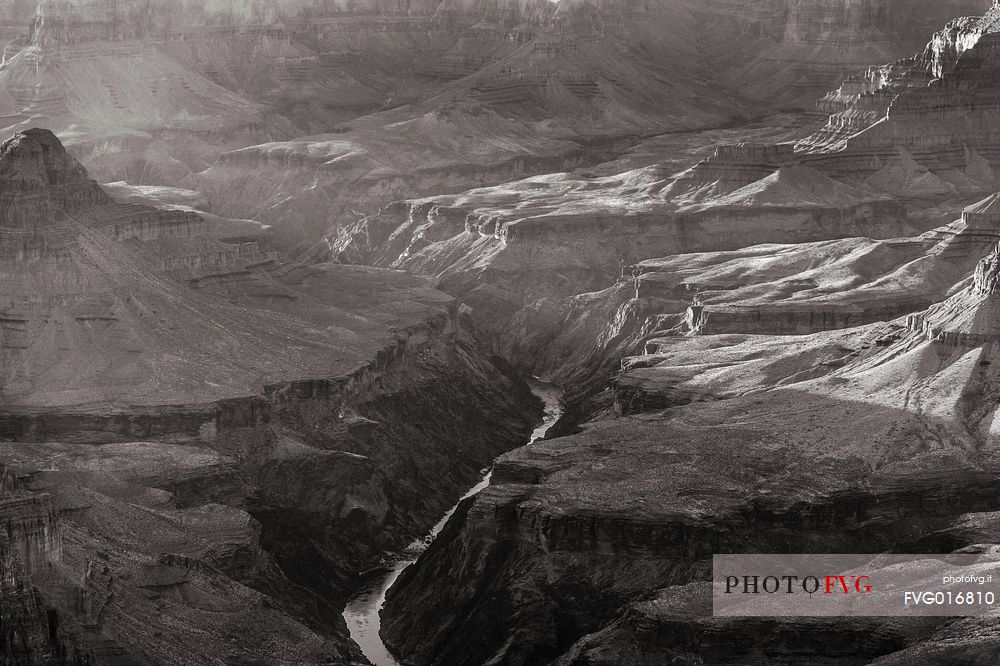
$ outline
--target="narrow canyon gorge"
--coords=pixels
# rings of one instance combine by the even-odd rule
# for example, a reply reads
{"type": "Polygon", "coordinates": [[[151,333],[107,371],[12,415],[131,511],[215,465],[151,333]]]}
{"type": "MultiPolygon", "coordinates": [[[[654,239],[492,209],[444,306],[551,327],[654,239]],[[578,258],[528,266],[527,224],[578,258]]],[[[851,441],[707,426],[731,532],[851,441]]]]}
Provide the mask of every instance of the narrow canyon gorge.
{"type": "Polygon", "coordinates": [[[1000,611],[816,615],[719,613],[717,555],[975,556],[984,568],[1000,559],[1000,138],[1000,1],[960,0],[9,0],[0,6],[0,636],[0,666],[283,665],[420,666],[915,665],[1000,663],[1000,611]]]}

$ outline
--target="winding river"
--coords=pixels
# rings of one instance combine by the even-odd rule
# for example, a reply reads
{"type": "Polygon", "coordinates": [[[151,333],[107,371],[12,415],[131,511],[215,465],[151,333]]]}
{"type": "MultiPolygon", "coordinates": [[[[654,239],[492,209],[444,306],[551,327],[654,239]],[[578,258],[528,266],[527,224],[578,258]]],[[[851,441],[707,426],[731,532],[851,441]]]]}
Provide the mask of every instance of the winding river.
{"type": "MultiPolygon", "coordinates": [[[[373,580],[349,601],[343,614],[352,638],[361,648],[365,656],[376,666],[401,666],[383,643],[379,635],[380,619],[379,614],[385,602],[387,592],[406,568],[415,562],[442,530],[457,508],[460,502],[475,495],[490,485],[492,474],[492,470],[486,472],[481,482],[467,492],[440,520],[426,537],[411,544],[392,567],[373,580]]],[[[562,392],[558,387],[533,380],[529,383],[533,393],[543,401],[545,408],[543,421],[532,434],[529,444],[541,439],[560,417],[563,411],[562,392]]]]}

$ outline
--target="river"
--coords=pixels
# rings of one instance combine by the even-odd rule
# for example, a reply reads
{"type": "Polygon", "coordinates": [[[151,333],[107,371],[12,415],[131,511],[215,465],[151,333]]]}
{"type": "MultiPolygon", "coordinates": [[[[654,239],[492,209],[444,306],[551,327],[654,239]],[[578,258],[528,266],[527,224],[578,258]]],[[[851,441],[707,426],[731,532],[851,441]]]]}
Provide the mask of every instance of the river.
{"type": "MultiPolygon", "coordinates": [[[[376,666],[401,666],[386,647],[379,636],[380,626],[379,614],[385,602],[387,592],[407,567],[413,564],[442,530],[457,508],[460,502],[479,493],[490,484],[492,470],[485,471],[483,479],[463,496],[459,502],[449,509],[426,537],[415,542],[407,547],[393,567],[373,579],[349,601],[343,614],[352,638],[361,648],[365,656],[376,666]]],[[[532,434],[529,444],[542,439],[563,413],[562,392],[558,387],[533,380],[529,383],[534,394],[543,401],[545,408],[543,421],[532,434]]]]}

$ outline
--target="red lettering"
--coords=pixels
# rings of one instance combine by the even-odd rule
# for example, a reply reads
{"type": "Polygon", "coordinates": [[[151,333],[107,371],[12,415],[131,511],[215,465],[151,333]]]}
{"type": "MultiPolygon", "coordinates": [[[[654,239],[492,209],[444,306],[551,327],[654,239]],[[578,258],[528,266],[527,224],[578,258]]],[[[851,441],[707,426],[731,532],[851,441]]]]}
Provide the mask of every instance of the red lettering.
{"type": "Polygon", "coordinates": [[[848,594],[850,592],[850,588],[845,576],[825,576],[825,594],[829,595],[834,593],[834,592],[838,582],[844,594],[848,594]]]}

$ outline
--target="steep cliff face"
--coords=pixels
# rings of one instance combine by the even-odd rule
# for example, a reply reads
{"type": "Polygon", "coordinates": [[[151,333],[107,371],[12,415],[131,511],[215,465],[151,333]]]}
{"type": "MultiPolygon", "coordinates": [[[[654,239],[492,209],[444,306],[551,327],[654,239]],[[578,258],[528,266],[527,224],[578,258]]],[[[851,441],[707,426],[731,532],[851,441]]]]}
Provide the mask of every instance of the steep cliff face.
{"type": "Polygon", "coordinates": [[[623,357],[642,352],[644,341],[669,334],[802,334],[887,320],[926,308],[972,270],[982,253],[999,239],[995,221],[965,218],[937,227],[956,215],[948,201],[906,205],[788,161],[795,159],[791,145],[778,146],[738,145],[720,148],[703,161],[668,178],[655,166],[599,178],[554,174],[452,196],[397,203],[328,238],[323,251],[340,261],[399,267],[434,276],[444,289],[457,296],[491,335],[499,352],[530,372],[572,387],[566,423],[609,406],[609,394],[597,404],[585,404],[592,394],[602,392],[623,357]]]}
{"type": "MultiPolygon", "coordinates": [[[[414,340],[353,376],[275,385],[271,399],[260,401],[270,412],[265,422],[230,421],[188,435],[182,422],[149,441],[102,445],[11,443],[0,454],[30,481],[30,489],[51,494],[60,508],[65,555],[59,584],[43,588],[42,597],[58,614],[60,623],[86,628],[82,646],[144,663],[183,663],[226,655],[233,659],[262,658],[271,663],[358,663],[338,613],[356,577],[425,532],[495,456],[525,440],[537,408],[514,375],[505,376],[472,344],[430,331],[414,333],[414,340]]],[[[69,429],[82,420],[66,412],[59,417],[69,429]]]]}
{"type": "Polygon", "coordinates": [[[827,94],[818,104],[819,110],[832,114],[826,125],[820,132],[799,144],[801,148],[826,151],[842,149],[849,137],[868,128],[884,118],[894,97],[902,92],[927,86],[932,81],[951,74],[963,53],[976,45],[984,31],[980,17],[965,17],[950,22],[943,30],[936,32],[923,51],[917,55],[889,64],[868,68],[862,72],[851,75],[835,90],[827,94]]]}
{"type": "Polygon", "coordinates": [[[46,130],[33,129],[10,138],[0,146],[0,227],[25,231],[39,231],[41,227],[53,225],[69,216],[97,207],[112,205],[112,201],[97,184],[90,180],[84,168],[67,154],[53,134],[46,130]]]}
{"type": "Polygon", "coordinates": [[[924,333],[929,339],[939,343],[960,347],[967,347],[997,341],[997,286],[1000,275],[1000,250],[995,249],[977,265],[971,286],[923,313],[909,316],[907,323],[911,329],[924,333]]]}
{"type": "MultiPolygon", "coordinates": [[[[765,244],[736,250],[676,255],[634,263],[614,286],[599,291],[558,298],[541,298],[512,313],[504,312],[497,337],[500,350],[533,372],[575,387],[570,393],[570,409],[564,422],[584,420],[612,407],[625,414],[748,390],[734,375],[719,366],[733,342],[847,329],[924,311],[931,303],[949,297],[1000,239],[1000,222],[993,212],[996,195],[968,207],[961,218],[919,236],[878,241],[866,238],[792,244],[765,244]],[[686,368],[680,371],[675,360],[686,354],[690,357],[686,368]]],[[[820,367],[802,366],[797,371],[819,373],[843,364],[850,354],[832,349],[820,367]]],[[[725,364],[743,362],[738,354],[725,364]]],[[[746,352],[750,360],[760,352],[746,352]]]]}
{"type": "Polygon", "coordinates": [[[720,3],[719,11],[729,22],[747,17],[760,17],[760,24],[740,20],[745,30],[752,30],[761,41],[759,50],[735,64],[732,82],[742,81],[752,96],[774,99],[780,103],[807,106],[813,104],[818,89],[835,87],[847,73],[883,62],[890,62],[916,52],[926,44],[928,36],[947,22],[959,16],[980,16],[989,6],[990,2],[947,2],[930,5],[916,0],[887,0],[872,2],[853,0],[830,2],[811,0],[806,2],[720,3]]]}
{"type": "Polygon", "coordinates": [[[93,663],[93,654],[84,646],[78,643],[79,638],[60,626],[56,609],[46,603],[38,587],[51,580],[53,569],[62,558],[62,539],[55,509],[49,495],[28,492],[21,487],[13,470],[0,463],[0,575],[0,597],[3,601],[0,611],[0,659],[8,663],[50,665],[64,664],[81,665],[93,663]]]}
{"type": "Polygon", "coordinates": [[[803,151],[824,154],[810,161],[829,172],[875,173],[870,180],[877,185],[885,185],[886,176],[900,172],[904,162],[917,163],[924,171],[924,188],[959,191],[992,185],[991,167],[996,164],[995,140],[989,127],[995,111],[996,32],[1000,15],[995,5],[979,18],[958,19],[936,34],[923,53],[881,68],[871,68],[866,73],[848,80],[840,90],[827,96],[820,107],[835,112],[825,129],[798,144],[803,151]],[[925,130],[932,122],[937,129],[932,140],[928,140],[925,130]]]}
{"type": "MultiPolygon", "coordinates": [[[[650,163],[625,171],[626,159],[586,170],[602,177],[554,174],[467,192],[397,203],[329,235],[315,254],[345,262],[393,266],[433,276],[479,316],[505,353],[532,370],[554,378],[608,375],[620,356],[640,348],[643,340],[662,332],[801,334],[886,320],[925,308],[966,274],[995,235],[993,222],[945,225],[959,207],[998,187],[989,145],[949,124],[943,132],[928,130],[926,110],[905,111],[932,93],[941,108],[988,110],[992,87],[988,45],[996,9],[983,16],[952,21],[920,54],[888,66],[872,67],[823,100],[820,107],[834,114],[824,130],[809,137],[719,146],[686,169],[676,160],[650,163]],[[878,238],[909,237],[907,241],[883,243],[857,239],[824,245],[814,240],[857,237],[878,238]],[[634,287],[609,288],[638,262],[634,287]],[[913,143],[886,129],[894,123],[913,131],[913,143]],[[775,250],[758,243],[786,244],[775,261],[760,262],[775,250]],[[831,271],[813,270],[820,256],[838,267],[831,271]],[[883,288],[890,283],[906,292],[887,297],[883,288]],[[704,307],[689,310],[696,293],[704,307]],[[706,253],[691,265],[691,252],[706,253]]],[[[764,3],[756,10],[785,26],[781,43],[806,44],[838,39],[864,25],[880,32],[901,21],[930,19],[906,3],[800,3],[790,9],[764,3]]],[[[657,10],[627,5],[561,5],[557,19],[575,30],[613,33],[642,14],[649,22],[657,10]],[[605,26],[594,20],[603,10],[616,17],[605,26]]],[[[873,41],[871,30],[858,41],[873,41]]]]}
{"type": "MultiPolygon", "coordinates": [[[[353,663],[350,649],[293,619],[309,592],[294,588],[260,548],[257,536],[260,527],[241,510],[212,503],[199,506],[193,488],[170,485],[199,475],[215,501],[238,501],[244,489],[224,473],[234,468],[212,454],[182,446],[142,444],[109,448],[6,443],[2,454],[21,478],[20,500],[48,509],[12,540],[22,546],[19,559],[32,595],[28,597],[6,587],[3,591],[4,612],[26,598],[32,600],[42,616],[34,635],[26,633],[31,625],[4,625],[13,632],[13,664],[185,663],[207,659],[263,659],[304,663],[353,663]],[[271,585],[271,598],[251,588],[271,585]],[[38,647],[47,635],[48,652],[38,647]]],[[[312,626],[329,635],[337,635],[317,614],[312,626]]]]}
{"type": "Polygon", "coordinates": [[[961,0],[929,4],[915,0],[838,0],[833,2],[773,0],[758,2],[735,0],[692,3],[648,3],[627,0],[598,2],[560,2],[556,16],[563,24],[607,34],[621,34],[627,43],[662,52],[677,46],[652,39],[653,27],[666,26],[679,15],[678,8],[698,18],[698,38],[713,47],[702,52],[702,57],[717,68],[720,83],[733,87],[751,97],[787,105],[811,106],[817,92],[835,86],[846,73],[881,62],[890,62],[920,50],[926,43],[928,36],[947,22],[959,16],[979,16],[989,8],[990,0],[961,0]]]}
{"type": "Polygon", "coordinates": [[[768,167],[763,157],[756,161],[717,156],[665,182],[660,171],[653,167],[593,180],[561,173],[463,193],[395,204],[329,237],[320,252],[339,261],[372,263],[435,276],[448,291],[462,297],[473,308],[504,297],[510,302],[486,320],[500,320],[542,298],[562,298],[611,285],[632,263],[660,256],[712,250],[729,250],[761,243],[816,240],[860,235],[882,238],[913,234],[937,223],[912,214],[900,203],[837,182],[805,167],[768,167]],[[725,161],[725,174],[716,173],[725,161]]]}

